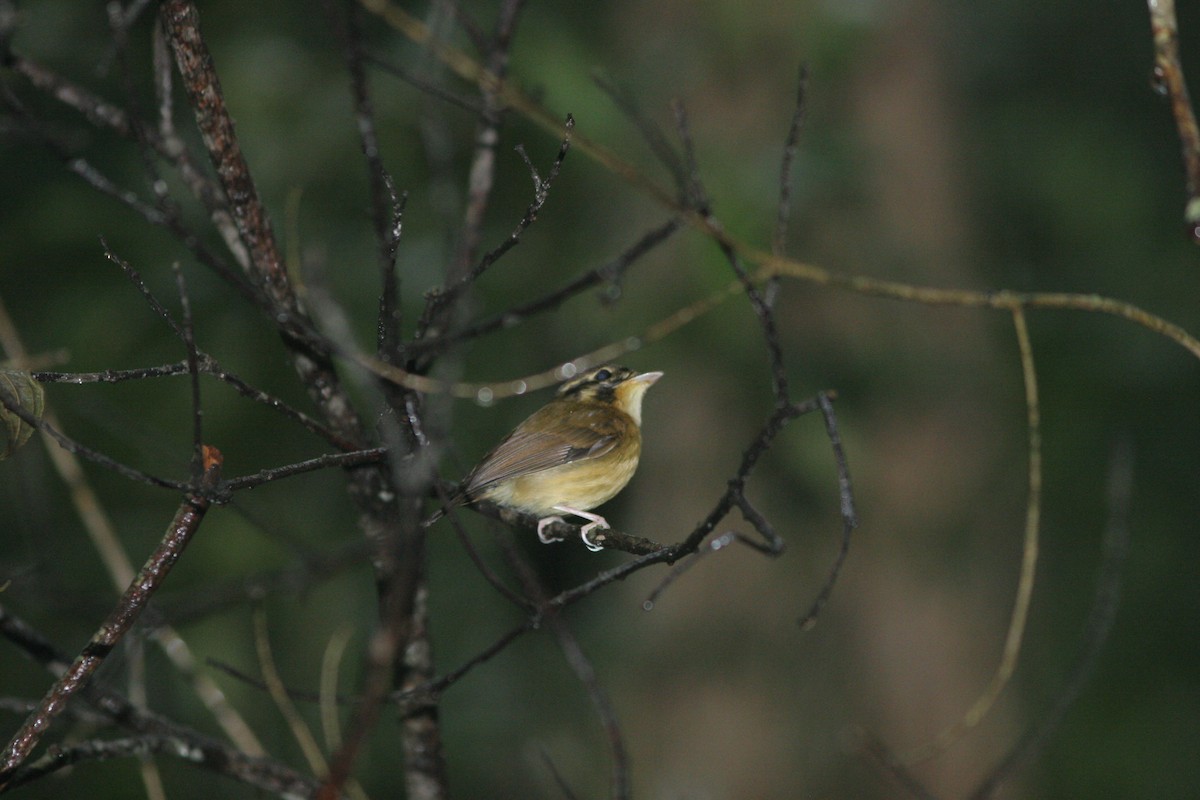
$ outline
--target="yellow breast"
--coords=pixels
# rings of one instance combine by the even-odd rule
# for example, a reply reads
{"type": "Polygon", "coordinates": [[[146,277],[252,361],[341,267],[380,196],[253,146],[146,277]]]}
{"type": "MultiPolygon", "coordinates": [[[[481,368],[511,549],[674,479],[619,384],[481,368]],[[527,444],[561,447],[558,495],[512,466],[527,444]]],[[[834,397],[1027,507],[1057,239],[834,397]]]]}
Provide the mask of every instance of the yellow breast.
{"type": "Polygon", "coordinates": [[[556,505],[585,511],[592,509],[611,499],[629,483],[638,465],[641,446],[640,432],[634,426],[614,450],[598,458],[587,459],[521,475],[501,482],[489,488],[484,496],[491,501],[541,516],[553,515],[556,505]]]}

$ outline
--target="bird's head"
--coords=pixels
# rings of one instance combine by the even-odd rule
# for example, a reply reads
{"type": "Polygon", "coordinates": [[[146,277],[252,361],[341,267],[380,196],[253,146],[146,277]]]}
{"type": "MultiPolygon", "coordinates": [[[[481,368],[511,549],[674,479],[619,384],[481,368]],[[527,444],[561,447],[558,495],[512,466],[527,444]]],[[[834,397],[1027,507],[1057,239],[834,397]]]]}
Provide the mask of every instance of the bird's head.
{"type": "Polygon", "coordinates": [[[557,394],[559,399],[601,403],[614,405],[629,415],[640,425],[642,400],[646,390],[662,376],[662,372],[638,373],[628,368],[614,365],[602,365],[579,375],[561,386],[557,394]]]}

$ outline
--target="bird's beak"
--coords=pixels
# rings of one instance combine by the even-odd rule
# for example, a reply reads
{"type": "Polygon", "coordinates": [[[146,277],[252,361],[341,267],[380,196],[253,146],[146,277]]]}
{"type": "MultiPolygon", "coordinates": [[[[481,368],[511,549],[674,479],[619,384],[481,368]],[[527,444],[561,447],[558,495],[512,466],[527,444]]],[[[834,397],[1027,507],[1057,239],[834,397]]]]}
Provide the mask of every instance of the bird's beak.
{"type": "Polygon", "coordinates": [[[625,381],[616,388],[616,401],[619,407],[631,416],[640,427],[641,421],[641,409],[643,396],[650,386],[664,375],[658,371],[639,374],[625,381]]]}

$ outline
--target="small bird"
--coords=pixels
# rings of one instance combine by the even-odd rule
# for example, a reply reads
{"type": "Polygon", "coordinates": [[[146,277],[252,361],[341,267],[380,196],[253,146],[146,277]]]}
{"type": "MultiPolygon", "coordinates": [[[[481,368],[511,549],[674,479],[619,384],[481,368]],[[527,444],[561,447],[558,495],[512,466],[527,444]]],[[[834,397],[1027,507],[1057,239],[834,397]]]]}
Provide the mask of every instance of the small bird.
{"type": "Polygon", "coordinates": [[[540,517],[536,532],[543,543],[554,541],[544,531],[552,522],[563,522],[562,513],[589,520],[580,530],[585,545],[594,552],[603,549],[587,537],[594,529],[611,527],[603,517],[589,512],[618,494],[629,482],[638,465],[641,449],[641,411],[644,394],[664,373],[656,372],[637,373],[625,367],[605,364],[564,383],[551,401],[522,422],[467,475],[452,502],[466,504],[482,500],[540,517]]]}

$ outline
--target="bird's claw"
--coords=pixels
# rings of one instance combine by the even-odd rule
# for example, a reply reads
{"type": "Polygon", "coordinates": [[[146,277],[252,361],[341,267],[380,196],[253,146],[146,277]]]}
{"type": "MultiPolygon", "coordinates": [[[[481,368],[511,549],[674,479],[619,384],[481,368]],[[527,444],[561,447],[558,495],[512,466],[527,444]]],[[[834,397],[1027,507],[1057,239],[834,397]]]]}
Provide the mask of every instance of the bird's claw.
{"type": "MultiPolygon", "coordinates": [[[[562,511],[580,516],[590,520],[580,530],[582,541],[589,550],[596,552],[603,550],[603,546],[588,538],[595,529],[607,530],[611,527],[603,517],[571,509],[561,508],[562,511]]],[[[556,522],[566,523],[563,517],[555,515],[540,519],[537,528],[537,534],[540,541],[546,544],[562,541],[562,539],[547,533],[546,528],[556,522]]]]}
{"type": "Polygon", "coordinates": [[[583,542],[588,549],[593,552],[598,552],[604,549],[603,545],[595,543],[588,538],[589,534],[596,529],[609,530],[610,528],[606,520],[602,518],[588,523],[581,528],[581,537],[583,542]]]}
{"type": "Polygon", "coordinates": [[[556,522],[565,522],[561,516],[551,516],[540,519],[537,526],[537,534],[540,541],[545,544],[555,543],[563,540],[561,538],[547,534],[545,530],[548,526],[556,522]]]}

